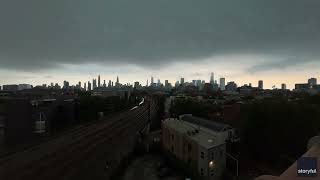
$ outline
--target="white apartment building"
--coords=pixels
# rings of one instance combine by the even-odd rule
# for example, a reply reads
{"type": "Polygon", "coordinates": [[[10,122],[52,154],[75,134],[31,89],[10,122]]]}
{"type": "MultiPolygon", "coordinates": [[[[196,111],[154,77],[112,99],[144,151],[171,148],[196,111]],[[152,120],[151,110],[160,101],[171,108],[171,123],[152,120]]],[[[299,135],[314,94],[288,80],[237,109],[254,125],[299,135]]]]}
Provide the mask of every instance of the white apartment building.
{"type": "Polygon", "coordinates": [[[165,150],[171,153],[178,159],[184,162],[192,168],[196,169],[199,175],[204,177],[204,179],[209,180],[216,180],[220,178],[226,166],[226,147],[225,140],[222,138],[215,132],[210,129],[185,121],[176,119],[169,118],[162,122],[162,144],[165,150]]]}

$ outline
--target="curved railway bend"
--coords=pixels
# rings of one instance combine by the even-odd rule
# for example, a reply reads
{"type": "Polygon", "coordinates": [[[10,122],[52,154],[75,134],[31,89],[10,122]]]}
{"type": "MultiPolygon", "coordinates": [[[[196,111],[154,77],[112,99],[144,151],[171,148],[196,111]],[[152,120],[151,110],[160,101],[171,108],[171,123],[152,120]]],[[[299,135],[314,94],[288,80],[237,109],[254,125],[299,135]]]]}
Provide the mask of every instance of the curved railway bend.
{"type": "Polygon", "coordinates": [[[74,129],[67,132],[62,136],[36,146],[31,147],[22,151],[5,156],[0,159],[0,179],[7,180],[23,180],[30,179],[34,180],[81,179],[109,179],[112,174],[120,164],[121,160],[133,151],[138,137],[141,131],[156,118],[157,110],[157,106],[155,102],[151,100],[147,100],[144,104],[133,110],[129,110],[110,118],[101,120],[96,123],[74,129]]]}

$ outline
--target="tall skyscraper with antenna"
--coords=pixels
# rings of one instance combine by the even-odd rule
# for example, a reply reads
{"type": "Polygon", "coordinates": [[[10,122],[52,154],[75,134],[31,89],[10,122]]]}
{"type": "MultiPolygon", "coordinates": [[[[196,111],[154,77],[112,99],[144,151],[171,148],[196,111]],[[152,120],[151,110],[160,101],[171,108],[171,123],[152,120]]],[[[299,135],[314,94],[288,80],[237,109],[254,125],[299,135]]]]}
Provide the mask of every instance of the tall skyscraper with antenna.
{"type": "Polygon", "coordinates": [[[119,79],[118,75],[116,81],[115,86],[118,87],[119,87],[120,83],[119,85],[119,79]]]}

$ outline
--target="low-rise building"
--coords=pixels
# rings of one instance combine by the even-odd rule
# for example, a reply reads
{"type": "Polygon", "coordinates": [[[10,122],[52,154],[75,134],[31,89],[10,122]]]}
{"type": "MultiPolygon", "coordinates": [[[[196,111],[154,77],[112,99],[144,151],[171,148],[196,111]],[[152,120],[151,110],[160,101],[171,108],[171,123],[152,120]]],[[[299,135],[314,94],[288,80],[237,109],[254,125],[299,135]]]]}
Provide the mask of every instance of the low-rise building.
{"type": "Polygon", "coordinates": [[[221,139],[221,141],[227,141],[234,142],[239,141],[239,137],[236,131],[233,127],[228,124],[218,122],[202,118],[194,116],[191,115],[193,114],[183,114],[185,115],[180,115],[179,119],[185,121],[199,126],[200,127],[206,127],[206,128],[211,130],[217,137],[221,139]]]}
{"type": "Polygon", "coordinates": [[[171,153],[178,159],[185,163],[191,168],[195,169],[198,173],[201,176],[205,179],[210,180],[218,179],[221,177],[224,170],[226,166],[226,144],[224,140],[212,130],[186,121],[175,119],[170,118],[162,121],[162,142],[163,148],[167,151],[171,153]]]}
{"type": "Polygon", "coordinates": [[[3,90],[6,91],[18,91],[18,85],[14,84],[10,85],[3,85],[3,90]]]}
{"type": "Polygon", "coordinates": [[[19,92],[20,90],[31,89],[32,89],[32,85],[28,84],[19,84],[18,87],[19,92]]]}

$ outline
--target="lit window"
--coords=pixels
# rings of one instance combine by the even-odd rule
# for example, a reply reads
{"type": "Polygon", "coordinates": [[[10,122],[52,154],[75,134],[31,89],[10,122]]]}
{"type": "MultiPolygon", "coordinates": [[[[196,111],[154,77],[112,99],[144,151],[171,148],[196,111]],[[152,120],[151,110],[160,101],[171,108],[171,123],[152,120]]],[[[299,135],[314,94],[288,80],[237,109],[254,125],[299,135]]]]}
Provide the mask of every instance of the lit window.
{"type": "Polygon", "coordinates": [[[212,168],[214,168],[215,164],[214,165],[214,161],[210,161],[209,163],[209,167],[212,168]]]}

